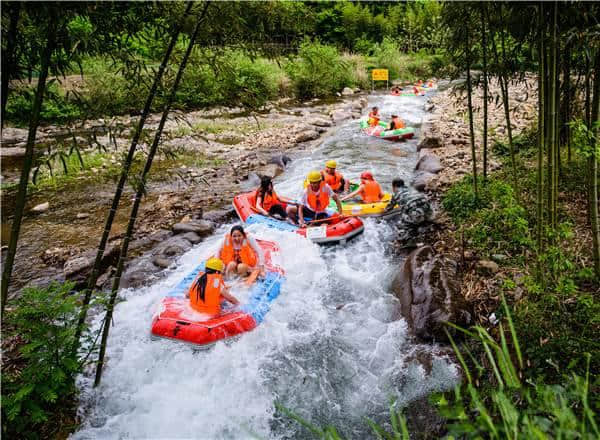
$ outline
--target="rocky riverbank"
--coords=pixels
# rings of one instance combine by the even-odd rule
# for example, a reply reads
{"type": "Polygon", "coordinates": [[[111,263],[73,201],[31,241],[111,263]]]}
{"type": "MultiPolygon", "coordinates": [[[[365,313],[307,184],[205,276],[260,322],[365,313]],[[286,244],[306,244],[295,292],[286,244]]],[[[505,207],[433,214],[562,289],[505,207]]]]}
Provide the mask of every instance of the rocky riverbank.
{"type": "MultiPolygon", "coordinates": [[[[316,100],[300,104],[284,100],[269,104],[261,114],[248,115],[238,108],[220,108],[183,114],[175,112],[170,116],[164,131],[161,152],[154,165],[156,178],[150,182],[148,194],[141,207],[133,243],[130,247],[130,260],[121,284],[126,287],[150,281],[173,262],[175,258],[200,241],[220,223],[233,218],[230,202],[236,193],[255,187],[259,175],[278,176],[295,153],[309,149],[324,136],[336,129],[336,125],[348,119],[359,118],[367,102],[366,97],[347,89],[343,97],[333,102],[316,100]]],[[[11,290],[12,295],[25,285],[42,285],[54,279],[82,282],[89,271],[113,194],[115,184],[100,181],[93,177],[111,167],[120,167],[123,154],[128,148],[135,118],[122,117],[111,120],[89,121],[74,127],[43,127],[38,138],[41,148],[57,146],[69,136],[84,152],[104,145],[107,156],[99,166],[89,170],[89,175],[81,176],[82,182],[53,191],[49,189],[32,193],[27,206],[27,214],[23,223],[11,290]]],[[[128,217],[132,191],[128,185],[117,215],[103,263],[103,273],[98,282],[99,287],[108,287],[128,217]]],[[[26,139],[26,131],[8,128],[3,131],[2,152],[8,151],[16,161],[26,139]]],[[[150,115],[145,127],[147,134],[139,147],[139,152],[146,152],[161,115],[150,115]]],[[[8,241],[11,207],[3,206],[3,245],[8,241]]],[[[10,180],[12,171],[3,169],[3,184],[10,180]]],[[[4,205],[10,199],[11,190],[3,190],[4,205]]]]}

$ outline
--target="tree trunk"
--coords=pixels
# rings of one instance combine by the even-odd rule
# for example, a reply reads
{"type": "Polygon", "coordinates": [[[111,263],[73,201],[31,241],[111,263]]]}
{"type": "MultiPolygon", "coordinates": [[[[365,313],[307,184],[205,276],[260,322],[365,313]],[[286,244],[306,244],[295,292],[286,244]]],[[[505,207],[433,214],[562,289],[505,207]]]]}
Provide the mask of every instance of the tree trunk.
{"type": "Polygon", "coordinates": [[[8,295],[8,289],[11,277],[21,224],[27,196],[27,190],[30,171],[32,166],[35,142],[46,85],[52,54],[56,47],[56,18],[54,9],[51,6],[47,32],[47,37],[46,46],[42,55],[40,73],[30,119],[29,124],[28,136],[26,146],[26,150],[15,203],[15,212],[11,227],[11,233],[8,250],[4,263],[2,278],[0,313],[3,315],[8,295]]]}
{"type": "Polygon", "coordinates": [[[113,284],[105,318],[99,355],[96,371],[94,386],[98,386],[101,380],[105,352],[115,303],[125,262],[127,255],[129,243],[133,234],[134,229],[141,200],[145,192],[146,180],[151,168],[169,112],[176,95],[177,89],[196,40],[203,19],[210,3],[206,2],[201,14],[197,20],[195,28],[191,37],[185,54],[180,65],[168,99],[165,105],[159,125],[152,144],[142,173],[140,177],[125,236],[123,240],[113,284]]]}
{"type": "Polygon", "coordinates": [[[537,164],[537,243],[538,265],[538,278],[543,278],[542,274],[540,257],[543,252],[543,233],[544,227],[543,204],[544,197],[543,188],[543,172],[544,162],[543,157],[545,137],[544,135],[545,103],[545,49],[544,44],[545,30],[545,26],[543,14],[543,3],[540,3],[538,7],[539,14],[538,19],[539,38],[538,45],[539,66],[538,67],[538,103],[539,107],[538,116],[538,141],[537,164]]]}
{"type": "Polygon", "coordinates": [[[193,4],[192,2],[188,2],[186,9],[181,19],[173,31],[170,42],[166,50],[162,61],[150,90],[141,115],[122,169],[115,193],[98,248],[97,253],[91,273],[88,280],[87,287],[85,292],[75,338],[76,345],[78,344],[86,317],[93,290],[95,289],[97,280],[100,275],[100,270],[102,261],[112,226],[129,173],[140,137],[146,120],[150,112],[152,103],[167,66],[168,61],[175,46],[187,16],[193,4]]]}
{"type": "Polygon", "coordinates": [[[2,59],[1,92],[1,118],[0,127],[3,128],[5,121],[5,114],[10,80],[14,78],[16,67],[16,56],[17,52],[16,43],[17,27],[20,14],[21,2],[11,2],[4,4],[10,9],[9,13],[10,19],[6,40],[6,50],[2,50],[2,59]]]}
{"type": "Polygon", "coordinates": [[[487,5],[484,1],[481,5],[482,47],[483,75],[483,175],[484,183],[487,179],[488,165],[488,89],[487,52],[487,41],[486,20],[485,20],[487,5]]]}
{"type": "Polygon", "coordinates": [[[553,21],[551,43],[551,53],[550,57],[551,61],[549,90],[550,96],[550,116],[549,121],[550,127],[549,134],[550,158],[551,166],[550,170],[551,180],[550,218],[550,225],[553,231],[556,231],[557,223],[557,219],[556,215],[557,211],[556,203],[557,199],[556,195],[557,189],[557,185],[556,178],[557,174],[556,149],[557,144],[556,127],[556,85],[557,81],[556,44],[556,20],[557,12],[556,3],[553,3],[553,21]]]}
{"type": "Polygon", "coordinates": [[[509,103],[509,87],[508,74],[505,69],[506,62],[505,39],[505,33],[503,27],[501,30],[501,41],[502,55],[504,67],[503,67],[500,79],[501,81],[501,90],[503,97],[503,102],[508,136],[512,170],[513,170],[513,178],[515,190],[519,193],[516,166],[516,160],[513,139],[509,103]]]}
{"type": "Polygon", "coordinates": [[[598,124],[600,113],[600,50],[596,51],[594,72],[595,76],[591,119],[593,130],[593,143],[590,156],[588,163],[590,182],[589,193],[591,223],[593,247],[593,258],[596,277],[600,280],[600,235],[598,205],[598,159],[596,155],[599,146],[600,138],[600,128],[598,124]]]}
{"type": "Polygon", "coordinates": [[[467,77],[468,112],[469,118],[470,139],[472,159],[473,184],[475,199],[478,200],[478,185],[477,176],[476,155],[474,133],[473,118],[472,95],[471,72],[471,51],[468,25],[466,25],[466,39],[465,41],[466,45],[467,77]]]}

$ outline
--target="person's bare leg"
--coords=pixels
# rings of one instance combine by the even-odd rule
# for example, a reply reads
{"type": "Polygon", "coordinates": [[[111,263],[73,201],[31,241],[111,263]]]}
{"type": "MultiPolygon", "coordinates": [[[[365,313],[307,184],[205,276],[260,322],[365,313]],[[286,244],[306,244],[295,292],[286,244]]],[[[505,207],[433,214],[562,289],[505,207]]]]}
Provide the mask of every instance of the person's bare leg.
{"type": "Polygon", "coordinates": [[[286,212],[288,216],[288,221],[293,224],[296,223],[297,223],[297,212],[298,210],[296,206],[287,206],[286,208],[286,212]]]}
{"type": "Polygon", "coordinates": [[[237,266],[237,272],[239,276],[245,277],[249,275],[250,269],[247,264],[241,263],[238,265],[237,266]]]}
{"type": "Polygon", "coordinates": [[[236,273],[237,266],[235,262],[232,261],[227,265],[225,273],[225,277],[229,278],[230,277],[234,274],[236,273]]]}

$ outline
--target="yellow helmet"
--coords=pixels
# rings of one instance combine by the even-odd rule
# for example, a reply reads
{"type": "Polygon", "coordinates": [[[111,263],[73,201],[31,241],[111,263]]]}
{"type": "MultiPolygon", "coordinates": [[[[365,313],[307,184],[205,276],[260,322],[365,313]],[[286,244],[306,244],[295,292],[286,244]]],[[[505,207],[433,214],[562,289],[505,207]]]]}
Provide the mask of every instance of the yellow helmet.
{"type": "Polygon", "coordinates": [[[326,162],[325,166],[328,168],[330,168],[335,169],[337,165],[336,161],[332,160],[330,160],[326,162]]]}
{"type": "Polygon", "coordinates": [[[221,259],[213,257],[208,259],[205,264],[206,269],[210,269],[222,272],[224,268],[224,264],[221,259]]]}
{"type": "Polygon", "coordinates": [[[309,172],[307,178],[310,183],[313,183],[320,182],[322,178],[320,171],[314,170],[309,172]]]}

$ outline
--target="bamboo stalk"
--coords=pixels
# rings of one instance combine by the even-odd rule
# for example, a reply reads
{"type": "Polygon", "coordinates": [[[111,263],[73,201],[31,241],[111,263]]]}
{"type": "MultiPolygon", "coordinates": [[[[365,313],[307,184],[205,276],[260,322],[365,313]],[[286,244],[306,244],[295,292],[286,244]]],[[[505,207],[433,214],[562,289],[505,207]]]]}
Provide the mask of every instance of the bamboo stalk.
{"type": "Polygon", "coordinates": [[[40,121],[41,107],[43,102],[46,85],[52,54],[56,48],[57,40],[57,20],[55,8],[50,6],[50,14],[47,31],[46,40],[46,45],[42,57],[39,77],[29,124],[28,134],[23,165],[21,172],[18,190],[15,203],[15,211],[11,227],[11,232],[10,239],[2,275],[1,297],[0,314],[3,316],[8,296],[8,289],[12,273],[17,246],[27,195],[27,190],[33,159],[35,142],[37,131],[40,121]]]}
{"type": "Polygon", "coordinates": [[[473,118],[472,95],[471,72],[471,53],[469,33],[469,26],[466,22],[465,46],[466,50],[467,70],[467,82],[468,112],[469,118],[470,140],[472,159],[473,185],[475,198],[477,201],[478,197],[478,190],[477,173],[476,156],[474,132],[473,118]]]}
{"type": "Polygon", "coordinates": [[[538,28],[539,32],[538,41],[538,103],[539,107],[538,116],[538,141],[537,164],[537,225],[536,236],[537,234],[538,278],[543,278],[540,258],[543,251],[543,235],[544,225],[543,202],[544,195],[543,182],[544,177],[543,174],[544,161],[543,157],[545,137],[544,134],[545,126],[544,122],[545,116],[545,47],[544,42],[545,26],[543,12],[543,3],[538,4],[538,28]]]}
{"type": "Polygon", "coordinates": [[[600,280],[600,232],[598,206],[598,159],[596,155],[599,147],[600,137],[600,128],[598,124],[600,115],[600,51],[596,51],[594,73],[595,74],[592,109],[591,119],[593,132],[591,155],[588,160],[589,175],[590,179],[589,194],[591,225],[593,246],[592,250],[596,277],[600,280]]]}
{"type": "Polygon", "coordinates": [[[482,38],[482,50],[483,72],[483,175],[484,183],[487,179],[488,165],[488,88],[487,43],[486,19],[485,21],[487,6],[486,2],[481,2],[481,16],[482,38]]]}
{"type": "Polygon", "coordinates": [[[196,26],[190,39],[184,56],[179,67],[175,80],[172,86],[171,91],[166,103],[152,144],[143,170],[140,177],[127,228],[126,234],[123,240],[116,271],[113,281],[111,295],[106,313],[98,360],[94,385],[95,387],[100,384],[107,342],[115,304],[125,261],[127,257],[128,248],[134,229],[141,200],[145,192],[147,177],[151,169],[153,159],[157,151],[161,136],[179,85],[181,79],[202,23],[210,2],[205,2],[204,7],[196,22],[196,26]]]}

